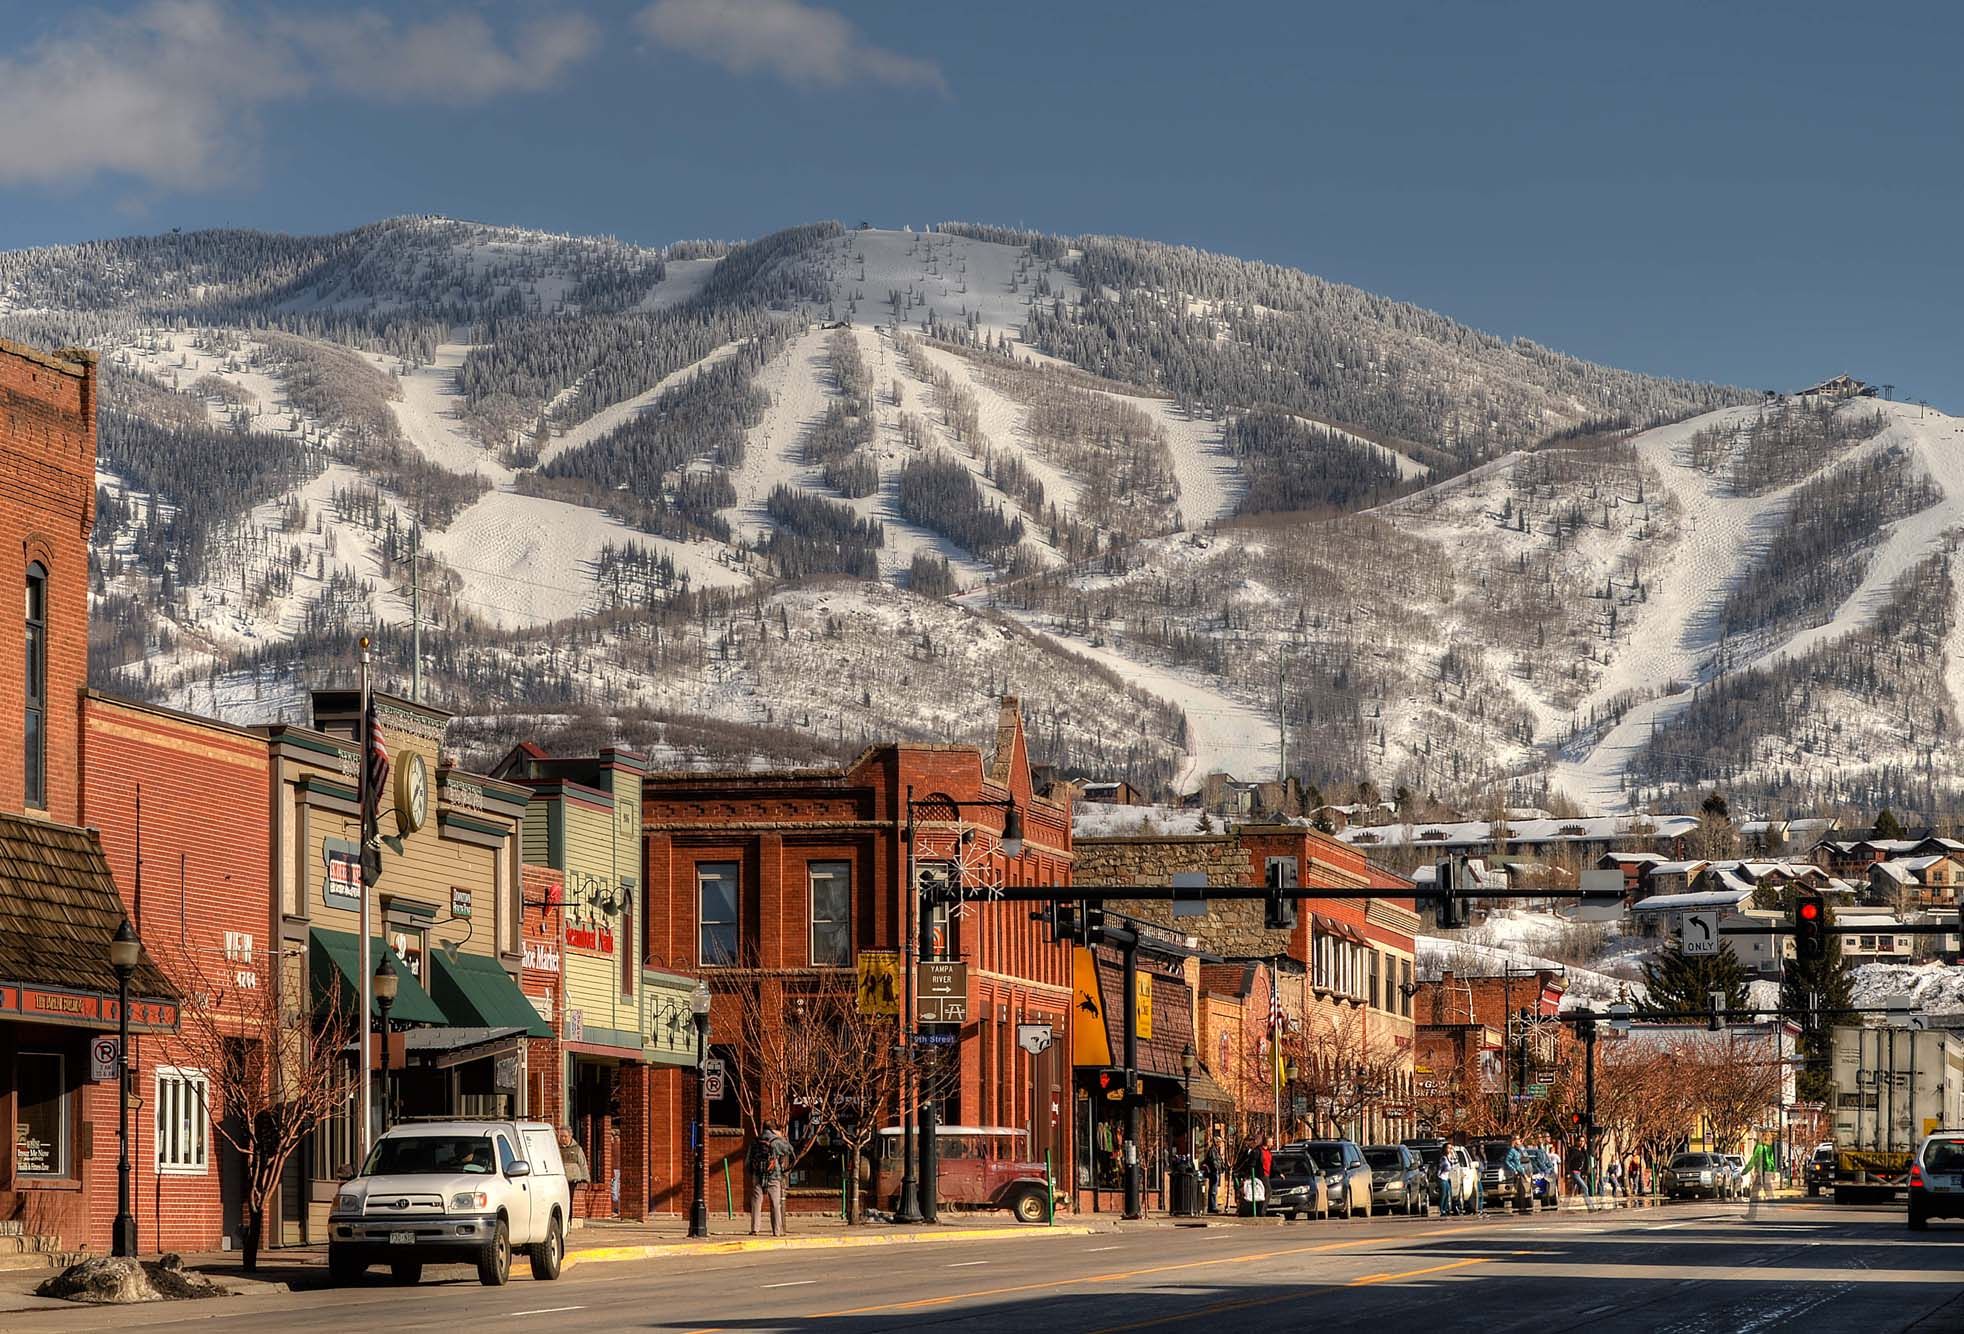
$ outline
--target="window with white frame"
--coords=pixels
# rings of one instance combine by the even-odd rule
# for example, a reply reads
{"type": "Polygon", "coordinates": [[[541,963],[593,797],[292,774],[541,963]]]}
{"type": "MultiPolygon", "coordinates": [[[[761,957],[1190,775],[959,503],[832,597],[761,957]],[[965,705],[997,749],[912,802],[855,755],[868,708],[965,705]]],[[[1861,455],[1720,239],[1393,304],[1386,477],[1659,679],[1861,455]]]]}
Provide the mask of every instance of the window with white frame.
{"type": "Polygon", "coordinates": [[[164,1174],[204,1174],[209,1168],[209,1085],[204,1071],[159,1066],[155,1073],[155,1154],[157,1171],[164,1174]]]}
{"type": "Polygon", "coordinates": [[[811,963],[815,966],[843,967],[852,965],[852,948],[850,910],[851,888],[850,864],[843,861],[808,862],[807,871],[810,895],[811,963]]]}

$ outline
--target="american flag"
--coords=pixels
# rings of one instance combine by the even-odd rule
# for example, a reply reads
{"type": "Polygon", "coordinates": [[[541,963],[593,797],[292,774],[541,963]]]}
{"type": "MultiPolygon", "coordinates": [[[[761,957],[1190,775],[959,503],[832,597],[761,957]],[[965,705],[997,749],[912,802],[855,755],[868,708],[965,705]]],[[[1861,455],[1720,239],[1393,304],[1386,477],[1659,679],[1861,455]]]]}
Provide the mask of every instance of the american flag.
{"type": "Polygon", "coordinates": [[[366,721],[368,737],[366,763],[366,807],[362,815],[371,830],[376,827],[385,802],[390,770],[390,758],[380,722],[376,702],[371,695],[366,721]]]}

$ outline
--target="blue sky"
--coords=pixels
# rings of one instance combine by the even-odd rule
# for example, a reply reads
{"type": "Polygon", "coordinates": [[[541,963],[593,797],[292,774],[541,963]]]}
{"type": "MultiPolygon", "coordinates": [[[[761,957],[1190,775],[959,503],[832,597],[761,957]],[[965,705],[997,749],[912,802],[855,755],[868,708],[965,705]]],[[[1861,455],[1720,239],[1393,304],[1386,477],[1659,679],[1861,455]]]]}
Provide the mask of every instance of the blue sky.
{"type": "Polygon", "coordinates": [[[1138,235],[1293,265],[1587,357],[1644,371],[1786,388],[1842,369],[1964,411],[1964,255],[1964,6],[1945,4],[1398,3],[887,3],[883,0],[558,0],[286,5],[252,0],[159,0],[67,8],[0,0],[0,248],[208,225],[327,231],[403,212],[429,212],[659,243],[688,236],[743,237],[818,217],[896,225],[956,218],[1138,235]]]}

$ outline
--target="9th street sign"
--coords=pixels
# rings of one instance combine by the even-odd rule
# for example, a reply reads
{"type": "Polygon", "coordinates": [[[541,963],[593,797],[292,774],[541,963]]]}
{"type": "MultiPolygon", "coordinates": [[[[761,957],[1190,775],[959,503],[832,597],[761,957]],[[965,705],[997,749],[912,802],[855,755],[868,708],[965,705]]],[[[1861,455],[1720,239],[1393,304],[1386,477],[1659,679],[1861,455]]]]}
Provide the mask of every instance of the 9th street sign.
{"type": "Polygon", "coordinates": [[[969,1016],[969,999],[967,965],[964,961],[928,960],[917,964],[915,1020],[918,1025],[965,1023],[969,1016]]]}

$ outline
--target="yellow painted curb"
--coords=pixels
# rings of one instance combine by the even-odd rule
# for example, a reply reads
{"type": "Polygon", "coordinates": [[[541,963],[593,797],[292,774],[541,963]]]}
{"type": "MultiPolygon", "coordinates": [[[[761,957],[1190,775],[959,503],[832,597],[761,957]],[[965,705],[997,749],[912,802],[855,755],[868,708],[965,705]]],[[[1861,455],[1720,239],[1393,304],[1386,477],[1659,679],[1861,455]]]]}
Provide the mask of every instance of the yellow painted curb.
{"type": "Polygon", "coordinates": [[[1011,1227],[954,1229],[862,1235],[735,1238],[721,1241],[677,1242],[588,1248],[566,1252],[562,1265],[568,1267],[583,1263],[602,1263],[652,1259],[671,1254],[710,1255],[793,1249],[833,1249],[959,1241],[975,1241],[1052,1236],[1086,1236],[1100,1230],[1085,1226],[1055,1225],[1044,1227],[1011,1227]]]}

